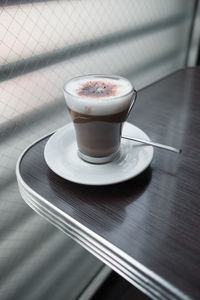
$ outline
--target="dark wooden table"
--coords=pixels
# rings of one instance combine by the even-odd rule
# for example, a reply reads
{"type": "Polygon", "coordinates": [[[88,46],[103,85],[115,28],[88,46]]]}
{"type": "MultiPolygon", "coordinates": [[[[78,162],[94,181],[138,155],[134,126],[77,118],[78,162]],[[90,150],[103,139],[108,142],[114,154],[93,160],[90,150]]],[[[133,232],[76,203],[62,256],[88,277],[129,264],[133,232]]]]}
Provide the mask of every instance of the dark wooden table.
{"type": "Polygon", "coordinates": [[[37,142],[26,151],[19,160],[17,167],[17,175],[20,191],[25,201],[37,212],[74,239],[133,284],[151,297],[157,299],[200,299],[200,125],[200,68],[189,68],[175,73],[140,91],[137,102],[128,120],[146,132],[152,140],[182,148],[184,153],[179,155],[156,149],[151,166],[139,176],[126,182],[112,186],[100,187],[84,186],[72,183],[57,176],[48,168],[44,160],[43,151],[49,136],[37,142]]]}

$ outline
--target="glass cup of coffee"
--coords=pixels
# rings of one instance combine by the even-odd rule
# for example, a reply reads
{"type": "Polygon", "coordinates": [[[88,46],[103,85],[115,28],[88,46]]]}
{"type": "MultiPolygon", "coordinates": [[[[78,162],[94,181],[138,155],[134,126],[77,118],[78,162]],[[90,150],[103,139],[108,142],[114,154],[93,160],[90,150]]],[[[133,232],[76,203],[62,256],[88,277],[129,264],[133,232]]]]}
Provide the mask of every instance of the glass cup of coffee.
{"type": "Polygon", "coordinates": [[[64,94],[67,106],[71,116],[74,125],[78,148],[78,154],[82,160],[92,163],[106,163],[112,161],[119,152],[120,150],[121,135],[123,123],[125,122],[136,99],[136,92],[131,83],[126,79],[120,76],[104,75],[87,75],[74,78],[67,82],[64,87],[64,94]]]}

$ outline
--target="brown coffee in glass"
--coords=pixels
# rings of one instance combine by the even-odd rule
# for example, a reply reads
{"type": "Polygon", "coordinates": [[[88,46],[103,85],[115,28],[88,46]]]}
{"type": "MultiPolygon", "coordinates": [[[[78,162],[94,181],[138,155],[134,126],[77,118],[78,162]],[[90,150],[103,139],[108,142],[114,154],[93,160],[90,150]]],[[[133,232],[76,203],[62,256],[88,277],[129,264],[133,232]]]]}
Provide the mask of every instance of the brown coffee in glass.
{"type": "Polygon", "coordinates": [[[120,145],[122,126],[126,119],[136,99],[136,92],[130,82],[126,79],[120,76],[104,75],[88,75],[74,78],[67,82],[64,87],[64,93],[68,109],[72,118],[74,124],[79,152],[78,152],[79,156],[84,160],[91,163],[105,163],[114,159],[120,149],[120,145]]]}

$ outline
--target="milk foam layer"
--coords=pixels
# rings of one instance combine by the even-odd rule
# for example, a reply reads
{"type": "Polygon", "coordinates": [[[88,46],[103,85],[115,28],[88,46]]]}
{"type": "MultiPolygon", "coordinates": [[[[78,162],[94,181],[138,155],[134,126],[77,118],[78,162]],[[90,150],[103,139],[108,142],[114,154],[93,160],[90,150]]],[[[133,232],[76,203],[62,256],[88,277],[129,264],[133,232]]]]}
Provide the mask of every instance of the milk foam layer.
{"type": "Polygon", "coordinates": [[[66,102],[69,108],[75,111],[83,114],[92,115],[108,115],[120,112],[127,109],[130,105],[134,93],[133,88],[130,82],[126,79],[121,77],[98,75],[93,75],[91,76],[84,76],[75,78],[69,81],[64,87],[64,91],[66,102]],[[79,91],[88,85],[95,85],[95,83],[101,83],[99,84],[106,87],[109,86],[115,86],[114,92],[109,93],[105,95],[101,94],[87,95],[82,95],[79,91]]]}

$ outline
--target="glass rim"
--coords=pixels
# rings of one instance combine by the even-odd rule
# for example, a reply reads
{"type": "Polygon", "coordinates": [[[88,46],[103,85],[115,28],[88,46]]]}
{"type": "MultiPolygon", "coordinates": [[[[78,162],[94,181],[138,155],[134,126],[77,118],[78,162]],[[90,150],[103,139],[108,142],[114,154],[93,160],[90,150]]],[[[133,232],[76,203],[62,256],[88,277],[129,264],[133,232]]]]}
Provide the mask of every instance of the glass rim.
{"type": "Polygon", "coordinates": [[[82,98],[80,99],[84,98],[78,95],[75,95],[69,92],[66,88],[67,84],[72,81],[81,78],[92,77],[101,77],[117,79],[122,79],[128,81],[130,83],[132,88],[131,89],[129,92],[123,95],[119,96],[117,96],[110,99],[111,101],[114,98],[116,99],[125,97],[134,92],[137,93],[134,86],[133,85],[128,79],[122,76],[109,74],[85,74],[87,75],[83,75],[77,76],[72,78],[67,81],[66,82],[63,87],[64,92],[68,93],[67,94],[77,98],[82,98]]]}

